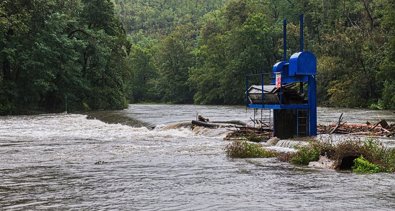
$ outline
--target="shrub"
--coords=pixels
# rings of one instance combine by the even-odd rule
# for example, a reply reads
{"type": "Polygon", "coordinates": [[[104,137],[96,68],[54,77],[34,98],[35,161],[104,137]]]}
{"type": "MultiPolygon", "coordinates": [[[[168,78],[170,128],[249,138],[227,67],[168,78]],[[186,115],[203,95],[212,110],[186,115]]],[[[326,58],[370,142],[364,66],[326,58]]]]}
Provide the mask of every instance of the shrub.
{"type": "Polygon", "coordinates": [[[230,144],[226,146],[225,150],[228,157],[235,158],[262,158],[275,157],[277,154],[274,152],[266,150],[259,145],[260,144],[249,143],[246,141],[235,141],[230,144]]]}
{"type": "Polygon", "coordinates": [[[335,145],[327,142],[315,141],[310,142],[309,145],[305,146],[299,148],[298,152],[284,157],[279,156],[279,160],[284,160],[289,159],[291,163],[299,165],[307,165],[312,161],[317,161],[320,155],[327,156],[328,158],[336,161],[336,169],[353,169],[354,172],[363,173],[375,173],[383,171],[388,172],[395,172],[395,149],[391,149],[387,148],[377,141],[372,139],[369,139],[363,142],[359,140],[354,140],[350,139],[342,142],[335,145]]]}
{"type": "Polygon", "coordinates": [[[365,158],[371,162],[381,166],[381,169],[388,172],[394,172],[395,170],[395,149],[387,148],[377,141],[372,139],[370,139],[365,142],[364,143],[363,148],[365,151],[366,156],[365,158]]]}
{"type": "Polygon", "coordinates": [[[263,137],[255,134],[253,133],[249,134],[251,135],[247,135],[247,137],[246,137],[248,141],[259,143],[260,142],[263,140],[263,137]]]}
{"type": "Polygon", "coordinates": [[[319,145],[314,144],[310,143],[309,145],[305,146],[299,147],[297,152],[293,155],[290,161],[291,161],[291,163],[299,165],[307,165],[312,161],[317,161],[319,158],[321,152],[319,146],[318,148],[319,145]]]}
{"type": "Polygon", "coordinates": [[[364,174],[369,173],[377,173],[381,172],[381,168],[376,164],[372,163],[364,158],[362,155],[354,160],[354,165],[352,169],[354,173],[360,173],[364,174]]]}

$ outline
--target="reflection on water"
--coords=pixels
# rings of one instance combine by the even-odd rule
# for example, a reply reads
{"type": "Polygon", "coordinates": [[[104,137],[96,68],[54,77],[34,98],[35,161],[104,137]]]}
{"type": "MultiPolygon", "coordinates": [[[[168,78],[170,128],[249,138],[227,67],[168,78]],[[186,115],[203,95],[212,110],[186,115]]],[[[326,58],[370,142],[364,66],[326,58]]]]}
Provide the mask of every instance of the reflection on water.
{"type": "MultiPolygon", "coordinates": [[[[213,120],[239,120],[248,121],[252,113],[241,107],[178,105],[132,105],[127,109],[116,114],[121,116],[119,122],[124,122],[126,116],[135,120],[137,125],[108,124],[95,119],[86,119],[87,115],[71,114],[0,117],[0,209],[8,210],[65,209],[87,210],[109,209],[132,210],[302,210],[328,209],[333,210],[365,209],[370,210],[392,210],[395,206],[395,174],[360,175],[324,170],[297,167],[271,159],[226,159],[223,149],[227,143],[222,140],[223,132],[202,131],[197,134],[186,128],[172,128],[160,127],[166,124],[194,119],[197,112],[213,120]],[[146,124],[160,126],[153,131],[139,126],[146,124]]],[[[382,118],[395,123],[393,112],[354,110],[339,110],[319,108],[320,123],[336,122],[339,115],[344,112],[346,121],[353,122],[377,121],[382,118]]],[[[116,124],[112,112],[105,112],[116,124]]]]}

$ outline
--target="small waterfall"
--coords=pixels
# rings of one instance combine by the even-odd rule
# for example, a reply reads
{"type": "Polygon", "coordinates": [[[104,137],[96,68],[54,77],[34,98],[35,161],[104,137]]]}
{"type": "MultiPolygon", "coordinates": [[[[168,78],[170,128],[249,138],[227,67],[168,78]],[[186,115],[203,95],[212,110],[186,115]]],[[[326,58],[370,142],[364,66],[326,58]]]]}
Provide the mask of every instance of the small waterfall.
{"type": "Polygon", "coordinates": [[[281,140],[274,146],[279,147],[292,148],[296,148],[298,146],[302,146],[308,144],[306,141],[289,140],[281,140]]]}
{"type": "Polygon", "coordinates": [[[90,119],[96,119],[109,124],[118,124],[127,125],[133,127],[145,127],[151,130],[151,129],[155,128],[155,125],[136,119],[130,116],[126,115],[119,111],[94,111],[86,113],[87,117],[85,118],[90,119]]]}
{"type": "Polygon", "coordinates": [[[189,121],[185,121],[183,122],[173,123],[166,125],[160,125],[155,128],[155,130],[160,131],[168,131],[173,130],[171,131],[178,130],[187,130],[191,131],[195,135],[209,137],[218,137],[223,138],[230,132],[227,128],[223,127],[214,129],[204,127],[196,126],[192,127],[192,123],[189,121]]]}
{"type": "Polygon", "coordinates": [[[161,130],[167,130],[183,128],[191,128],[192,124],[190,121],[186,121],[184,122],[180,122],[164,125],[156,127],[159,128],[161,130]]]}
{"type": "Polygon", "coordinates": [[[221,128],[213,129],[202,127],[194,127],[192,131],[195,133],[193,134],[209,137],[218,137],[223,139],[230,131],[226,128],[221,128]]]}

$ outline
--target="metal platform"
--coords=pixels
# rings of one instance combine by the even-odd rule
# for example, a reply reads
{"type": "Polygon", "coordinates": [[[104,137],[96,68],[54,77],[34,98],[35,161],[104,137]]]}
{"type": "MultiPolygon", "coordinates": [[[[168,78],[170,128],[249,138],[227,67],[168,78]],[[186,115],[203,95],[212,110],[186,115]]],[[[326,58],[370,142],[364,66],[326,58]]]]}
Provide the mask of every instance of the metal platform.
{"type": "Polygon", "coordinates": [[[284,56],[283,60],[276,63],[273,67],[269,80],[265,80],[265,73],[248,75],[246,77],[246,89],[245,96],[247,108],[274,110],[274,133],[277,137],[286,138],[297,136],[317,136],[317,112],[316,85],[317,63],[316,57],[312,52],[304,51],[303,20],[303,14],[300,17],[300,51],[293,54],[288,61],[287,57],[286,34],[286,19],[283,24],[284,40],[284,56]],[[260,84],[257,84],[259,80],[260,84]]]}
{"type": "Polygon", "coordinates": [[[309,104],[293,104],[289,105],[281,104],[248,104],[247,106],[248,108],[257,109],[270,109],[274,110],[285,109],[309,109],[309,104]]]}

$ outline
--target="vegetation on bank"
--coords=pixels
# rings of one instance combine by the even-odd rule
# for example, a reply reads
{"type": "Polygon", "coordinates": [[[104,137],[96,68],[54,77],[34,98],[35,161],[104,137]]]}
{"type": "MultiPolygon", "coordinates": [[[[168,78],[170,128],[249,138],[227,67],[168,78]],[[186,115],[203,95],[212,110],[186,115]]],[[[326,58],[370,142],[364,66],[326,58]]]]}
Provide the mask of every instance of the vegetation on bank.
{"type": "Polygon", "coordinates": [[[319,160],[320,152],[321,154],[320,149],[313,145],[309,145],[311,146],[306,146],[300,147],[296,153],[292,155],[291,156],[290,162],[297,165],[308,165],[310,162],[319,160]]]}
{"type": "Polygon", "coordinates": [[[338,170],[351,170],[356,173],[368,173],[391,172],[395,172],[395,149],[391,148],[387,148],[377,141],[369,139],[365,141],[355,140],[347,140],[336,144],[320,141],[312,141],[307,145],[299,147],[297,152],[293,153],[286,153],[272,152],[265,149],[260,145],[246,142],[247,141],[235,141],[228,145],[225,150],[228,157],[237,158],[248,158],[271,157],[276,156],[279,160],[289,162],[296,165],[307,165],[311,162],[319,160],[320,156],[325,156],[329,159],[334,161],[334,168],[338,170]]]}
{"type": "Polygon", "coordinates": [[[358,173],[364,174],[369,173],[378,173],[382,171],[382,170],[377,164],[371,163],[371,162],[367,160],[361,155],[361,156],[355,159],[354,161],[354,165],[352,168],[353,172],[358,173]]]}
{"type": "Polygon", "coordinates": [[[252,73],[269,73],[273,64],[282,58],[282,19],[287,17],[289,24],[288,39],[289,43],[288,54],[298,51],[298,14],[305,13],[306,50],[314,51],[318,58],[318,96],[320,105],[352,107],[365,107],[389,109],[395,109],[395,27],[395,2],[390,0],[345,1],[341,3],[337,1],[241,0],[208,0],[204,1],[188,0],[138,0],[134,1],[114,0],[15,0],[0,2],[0,114],[12,114],[35,110],[53,111],[76,110],[117,109],[125,107],[128,102],[157,102],[211,104],[244,104],[245,75],[252,73]]]}
{"type": "Polygon", "coordinates": [[[312,161],[318,161],[319,156],[325,156],[330,159],[335,161],[335,168],[340,170],[345,169],[351,169],[357,173],[366,173],[389,172],[395,172],[395,149],[387,148],[377,141],[370,139],[365,141],[355,140],[348,140],[335,144],[331,144],[327,142],[315,141],[310,142],[307,146],[300,147],[296,153],[290,156],[290,162],[294,164],[303,165],[307,165],[312,161]]]}
{"type": "Polygon", "coordinates": [[[230,144],[226,146],[225,151],[228,157],[235,158],[265,158],[276,157],[277,153],[264,149],[261,145],[245,141],[237,140],[239,141],[235,141],[230,144]]]}

